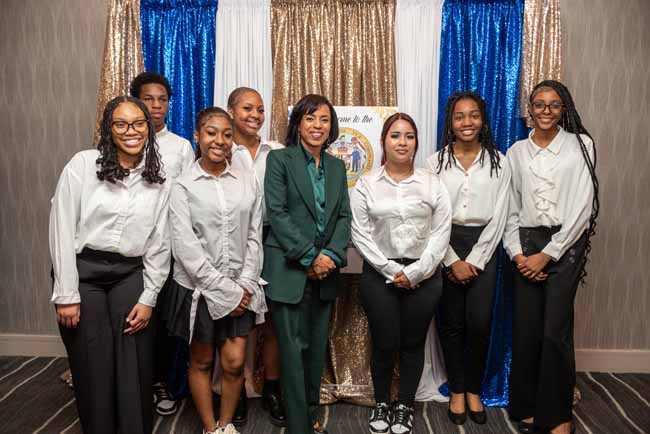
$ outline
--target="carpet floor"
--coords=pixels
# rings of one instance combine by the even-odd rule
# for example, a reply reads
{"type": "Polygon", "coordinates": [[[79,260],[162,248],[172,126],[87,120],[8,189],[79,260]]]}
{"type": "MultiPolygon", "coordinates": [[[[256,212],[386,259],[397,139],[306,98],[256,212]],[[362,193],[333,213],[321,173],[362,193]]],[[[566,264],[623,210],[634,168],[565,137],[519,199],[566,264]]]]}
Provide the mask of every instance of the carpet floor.
{"type": "MultiPolygon", "coordinates": [[[[73,391],[58,378],[68,367],[66,358],[22,357],[0,357],[0,434],[81,434],[73,391]]],[[[650,434],[650,374],[620,374],[583,372],[578,374],[578,386],[583,399],[573,411],[578,434],[650,434]]],[[[509,419],[504,408],[488,408],[488,424],[480,426],[468,421],[464,426],[458,427],[451,424],[446,417],[447,407],[442,402],[417,403],[414,434],[517,434],[515,424],[509,419]]],[[[342,403],[322,407],[322,418],[330,434],[359,434],[368,432],[366,428],[369,409],[342,403]]],[[[154,434],[201,434],[201,426],[191,399],[187,399],[182,404],[178,413],[168,417],[155,417],[154,434]]],[[[248,424],[240,430],[242,434],[284,434],[284,430],[272,426],[268,421],[258,399],[250,399],[248,424]]]]}

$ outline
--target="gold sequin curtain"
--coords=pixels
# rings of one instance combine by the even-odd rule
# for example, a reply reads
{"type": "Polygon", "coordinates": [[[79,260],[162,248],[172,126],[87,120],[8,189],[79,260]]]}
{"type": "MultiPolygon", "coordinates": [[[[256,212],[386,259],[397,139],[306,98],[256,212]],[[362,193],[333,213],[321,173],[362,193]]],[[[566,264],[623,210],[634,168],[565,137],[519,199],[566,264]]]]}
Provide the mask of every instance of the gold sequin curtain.
{"type": "Polygon", "coordinates": [[[101,70],[95,130],[94,139],[95,144],[99,142],[99,127],[105,105],[116,96],[128,94],[129,85],[132,79],[144,70],[144,61],[141,42],[140,17],[140,0],[111,0],[109,4],[102,66],[101,70]]]}
{"type": "Polygon", "coordinates": [[[271,0],[271,13],[273,64],[273,100],[271,124],[271,137],[282,142],[285,138],[288,106],[295,104],[304,94],[315,93],[327,96],[334,105],[394,106],[397,102],[394,57],[394,22],[395,0],[271,0]]]}
{"type": "Polygon", "coordinates": [[[560,10],[560,0],[526,0],[523,26],[522,63],[520,81],[520,109],[521,117],[528,117],[527,108],[528,98],[533,88],[537,83],[546,79],[562,80],[562,44],[560,10]]]}
{"type": "MultiPolygon", "coordinates": [[[[397,102],[394,56],[394,24],[395,0],[271,0],[271,14],[274,86],[271,125],[271,137],[282,142],[285,138],[289,105],[294,105],[304,94],[313,93],[325,95],[335,105],[395,106],[397,102]]],[[[369,366],[370,345],[367,321],[359,300],[359,275],[343,275],[340,295],[335,304],[330,324],[329,355],[321,391],[321,403],[330,403],[340,399],[359,404],[371,405],[373,392],[369,366]]]]}

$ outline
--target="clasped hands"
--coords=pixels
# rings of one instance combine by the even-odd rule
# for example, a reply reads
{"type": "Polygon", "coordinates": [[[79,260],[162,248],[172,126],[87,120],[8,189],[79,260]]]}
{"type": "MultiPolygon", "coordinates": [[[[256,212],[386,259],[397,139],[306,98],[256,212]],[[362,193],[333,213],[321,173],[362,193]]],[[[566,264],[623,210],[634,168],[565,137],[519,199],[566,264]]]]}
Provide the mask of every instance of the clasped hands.
{"type": "Polygon", "coordinates": [[[326,278],[336,267],[336,265],[332,259],[328,256],[322,253],[320,253],[308,268],[307,271],[307,278],[311,280],[322,280],[326,278]]]}
{"type": "Polygon", "coordinates": [[[447,278],[452,282],[459,285],[465,285],[469,283],[479,275],[482,270],[481,270],[472,264],[461,260],[458,260],[449,267],[447,271],[447,278]]]}
{"type": "MultiPolygon", "coordinates": [[[[130,326],[124,330],[124,334],[134,334],[142,330],[148,326],[152,313],[152,307],[139,303],[137,303],[127,316],[125,322],[130,326]]],[[[72,304],[56,304],[56,312],[57,322],[62,326],[68,328],[76,328],[80,321],[80,303],[72,304]]]]}
{"type": "Polygon", "coordinates": [[[239,304],[229,315],[233,317],[238,317],[243,315],[250,304],[252,295],[251,291],[243,286],[240,285],[244,293],[241,300],[239,304]]]}
{"type": "Polygon", "coordinates": [[[544,268],[548,265],[552,258],[548,255],[540,251],[539,253],[528,256],[521,254],[516,255],[513,259],[519,272],[530,281],[538,282],[546,280],[548,277],[548,273],[543,272],[544,268]]]}

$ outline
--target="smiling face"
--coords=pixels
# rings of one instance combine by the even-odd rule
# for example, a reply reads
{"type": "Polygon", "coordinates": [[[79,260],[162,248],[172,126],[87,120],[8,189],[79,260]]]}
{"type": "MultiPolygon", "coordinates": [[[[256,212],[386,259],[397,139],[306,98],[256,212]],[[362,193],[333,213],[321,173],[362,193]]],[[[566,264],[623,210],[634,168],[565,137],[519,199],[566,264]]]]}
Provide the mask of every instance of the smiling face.
{"type": "Polygon", "coordinates": [[[143,101],[150,113],[153,125],[157,133],[164,128],[166,118],[169,108],[169,97],[166,89],[163,85],[156,83],[149,83],[142,86],[138,98],[143,101]]]}
{"type": "Polygon", "coordinates": [[[194,138],[201,151],[201,157],[213,163],[218,164],[225,163],[232,146],[233,138],[233,130],[231,122],[223,115],[212,115],[205,120],[201,125],[198,131],[194,131],[194,138]]]}
{"type": "Polygon", "coordinates": [[[324,104],[317,107],[317,108],[313,113],[303,115],[299,127],[299,133],[301,142],[307,149],[319,151],[327,141],[331,127],[331,114],[328,106],[324,104]]]}
{"type": "Polygon", "coordinates": [[[233,118],[234,128],[240,134],[247,136],[256,136],[265,121],[265,110],[263,102],[259,94],[256,92],[249,91],[244,93],[238,97],[235,105],[228,110],[233,118]]]}
{"type": "Polygon", "coordinates": [[[142,156],[147,139],[149,129],[145,113],[137,106],[130,102],[123,102],[116,107],[112,114],[111,129],[112,138],[117,148],[118,157],[120,161],[131,161],[135,157],[142,156]]]}
{"type": "Polygon", "coordinates": [[[416,133],[412,125],[407,121],[403,119],[398,119],[389,128],[383,143],[384,153],[386,161],[395,164],[412,163],[414,157],[416,146],[416,133]]]}
{"type": "Polygon", "coordinates": [[[457,101],[454,107],[452,115],[452,129],[457,143],[470,144],[478,144],[479,133],[483,125],[481,112],[477,102],[470,98],[467,98],[457,101]]]}
{"type": "Polygon", "coordinates": [[[559,122],[565,110],[564,105],[560,97],[555,90],[548,88],[540,88],[537,93],[533,96],[532,101],[529,105],[529,112],[533,119],[535,129],[545,131],[556,129],[559,122]]]}

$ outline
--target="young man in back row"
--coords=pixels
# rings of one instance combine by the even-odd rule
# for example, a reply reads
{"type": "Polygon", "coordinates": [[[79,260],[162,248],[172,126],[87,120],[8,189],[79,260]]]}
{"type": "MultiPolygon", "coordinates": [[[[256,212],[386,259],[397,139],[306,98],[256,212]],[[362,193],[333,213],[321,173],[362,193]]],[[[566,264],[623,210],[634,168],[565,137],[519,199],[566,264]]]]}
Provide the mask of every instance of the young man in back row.
{"type": "MultiPolygon", "coordinates": [[[[130,86],[130,92],[132,96],[139,99],[146,105],[151,117],[156,134],[156,139],[163,166],[162,170],[163,176],[170,181],[178,176],[186,169],[191,166],[195,159],[194,151],[189,141],[169,131],[166,125],[166,119],[169,109],[169,101],[172,95],[172,90],[167,79],[162,75],[152,72],[143,72],[134,79],[130,86]]],[[[156,412],[163,416],[173,415],[178,410],[178,403],[169,396],[166,382],[176,350],[176,339],[168,335],[166,326],[167,312],[169,308],[166,302],[165,291],[171,279],[171,270],[168,281],[162,289],[158,297],[156,312],[152,319],[156,334],[154,352],[154,401],[156,412]]]]}

